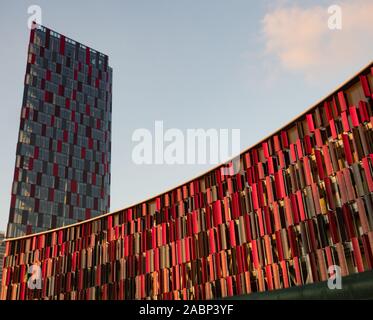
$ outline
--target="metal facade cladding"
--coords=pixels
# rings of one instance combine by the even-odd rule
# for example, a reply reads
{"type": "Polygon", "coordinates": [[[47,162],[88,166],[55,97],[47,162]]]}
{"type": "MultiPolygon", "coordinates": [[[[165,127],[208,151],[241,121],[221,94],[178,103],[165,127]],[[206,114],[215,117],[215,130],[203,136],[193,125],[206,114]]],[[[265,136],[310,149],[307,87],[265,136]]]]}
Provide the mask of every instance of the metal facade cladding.
{"type": "Polygon", "coordinates": [[[372,178],[373,154],[373,123],[372,100],[373,78],[372,63],[335,91],[281,129],[240,154],[240,171],[233,175],[222,175],[222,165],[178,187],[136,205],[73,225],[39,234],[7,240],[2,283],[2,299],[96,299],[213,299],[298,286],[328,280],[330,266],[338,266],[344,276],[373,269],[373,182],[372,178]],[[42,275],[42,289],[30,290],[27,285],[27,271],[29,266],[36,263],[40,266],[42,275]]]}

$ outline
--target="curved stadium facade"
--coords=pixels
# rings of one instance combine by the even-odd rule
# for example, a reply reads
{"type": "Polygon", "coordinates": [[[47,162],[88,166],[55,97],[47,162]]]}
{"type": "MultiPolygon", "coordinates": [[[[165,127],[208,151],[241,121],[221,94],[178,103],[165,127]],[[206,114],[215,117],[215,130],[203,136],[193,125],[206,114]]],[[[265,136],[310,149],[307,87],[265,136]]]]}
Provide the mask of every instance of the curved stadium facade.
{"type": "Polygon", "coordinates": [[[68,226],[40,233],[7,240],[2,281],[2,299],[104,299],[214,299],[288,288],[328,280],[328,266],[339,265],[343,277],[373,269],[373,130],[372,94],[373,90],[373,65],[372,63],[336,90],[281,129],[254,146],[242,152],[240,156],[240,173],[230,176],[222,175],[221,166],[158,196],[121,210],[68,226]],[[27,283],[28,267],[36,263],[41,266],[41,289],[29,289],[27,283]]]}

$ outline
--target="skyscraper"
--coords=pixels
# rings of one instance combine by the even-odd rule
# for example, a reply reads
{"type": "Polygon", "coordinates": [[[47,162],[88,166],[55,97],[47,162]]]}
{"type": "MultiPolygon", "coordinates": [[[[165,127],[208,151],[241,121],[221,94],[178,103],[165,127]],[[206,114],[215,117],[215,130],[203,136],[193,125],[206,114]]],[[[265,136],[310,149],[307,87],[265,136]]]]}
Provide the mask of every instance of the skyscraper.
{"type": "Polygon", "coordinates": [[[11,199],[7,237],[13,237],[42,231],[94,217],[109,211],[110,205],[110,181],[112,86],[112,70],[108,63],[108,56],[53,31],[43,26],[34,24],[30,36],[19,131],[16,153],[15,169],[11,193],[11,199]]]}

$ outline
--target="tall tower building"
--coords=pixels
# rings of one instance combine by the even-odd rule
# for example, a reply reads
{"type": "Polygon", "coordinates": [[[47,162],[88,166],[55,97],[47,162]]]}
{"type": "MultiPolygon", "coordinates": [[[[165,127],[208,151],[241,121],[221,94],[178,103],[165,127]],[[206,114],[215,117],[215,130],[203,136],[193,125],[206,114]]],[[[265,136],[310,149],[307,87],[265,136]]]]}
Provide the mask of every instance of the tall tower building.
{"type": "Polygon", "coordinates": [[[108,63],[108,56],[53,31],[43,26],[34,24],[30,36],[19,131],[17,146],[14,176],[11,193],[11,199],[7,237],[14,237],[50,229],[84,220],[108,212],[110,208],[110,173],[111,139],[112,89],[112,70],[108,63]]]}

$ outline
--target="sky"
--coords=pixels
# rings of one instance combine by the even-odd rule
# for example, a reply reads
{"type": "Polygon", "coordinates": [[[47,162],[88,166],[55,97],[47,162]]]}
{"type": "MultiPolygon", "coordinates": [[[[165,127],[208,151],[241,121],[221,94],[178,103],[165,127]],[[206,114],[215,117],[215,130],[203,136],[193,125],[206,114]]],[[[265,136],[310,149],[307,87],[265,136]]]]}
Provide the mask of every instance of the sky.
{"type": "Polygon", "coordinates": [[[136,129],[143,128],[153,131],[155,121],[162,120],[165,129],[177,128],[183,131],[195,128],[240,129],[241,150],[247,148],[281,127],[327,94],[373,59],[373,30],[371,23],[373,0],[333,1],[295,1],[207,0],[195,1],[177,0],[37,1],[1,1],[0,20],[1,47],[0,52],[0,94],[1,98],[0,137],[1,148],[0,169],[0,230],[5,230],[8,218],[23,89],[29,31],[27,27],[28,14],[27,10],[30,5],[39,5],[42,10],[42,24],[56,31],[108,55],[113,71],[113,82],[111,211],[123,208],[178,185],[200,174],[215,165],[137,165],[132,160],[133,143],[132,134],[136,129]],[[342,12],[342,28],[331,30],[328,26],[328,7],[337,4],[342,12]]]}

